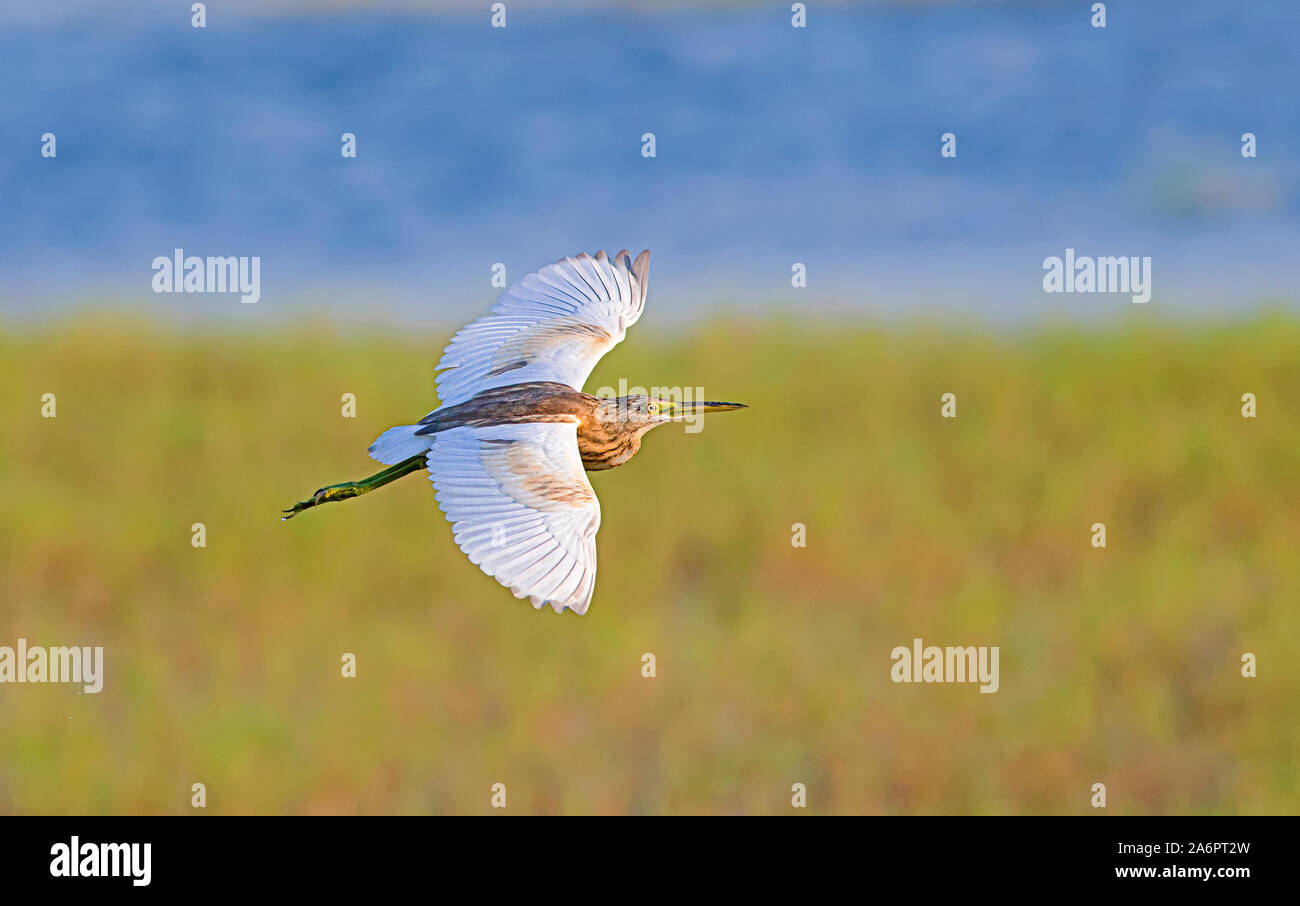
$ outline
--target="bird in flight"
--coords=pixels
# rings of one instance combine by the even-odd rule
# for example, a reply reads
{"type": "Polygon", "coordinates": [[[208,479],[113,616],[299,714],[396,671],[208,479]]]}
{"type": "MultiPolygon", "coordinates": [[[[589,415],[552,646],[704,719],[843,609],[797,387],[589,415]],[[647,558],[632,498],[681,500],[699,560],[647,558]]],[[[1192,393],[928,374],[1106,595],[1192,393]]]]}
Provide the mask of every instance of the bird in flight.
{"type": "Polygon", "coordinates": [[[646,432],[662,423],[685,420],[701,413],[746,408],[738,403],[676,401],[639,395],[601,399],[580,390],[600,358],[621,341],[643,312],[648,280],[649,250],[632,260],[626,250],[610,259],[603,251],[566,258],[525,277],[502,294],[491,311],[455,334],[437,367],[436,388],[441,405],[416,424],[389,428],[368,448],[372,458],[390,467],[368,478],[320,488],[311,498],[284,511],[283,520],[321,504],[358,497],[411,473],[427,470],[458,546],[480,569],[535,606],[585,613],[593,597],[600,505],[584,472],[616,468],[634,457],[646,432]]]}

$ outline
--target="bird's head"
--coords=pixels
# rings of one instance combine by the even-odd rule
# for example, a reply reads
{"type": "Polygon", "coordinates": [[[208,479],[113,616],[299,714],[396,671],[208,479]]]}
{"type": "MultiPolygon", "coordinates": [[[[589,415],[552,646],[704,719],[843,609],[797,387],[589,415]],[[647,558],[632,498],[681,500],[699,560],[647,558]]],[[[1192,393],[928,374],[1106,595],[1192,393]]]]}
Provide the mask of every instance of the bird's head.
{"type": "Polygon", "coordinates": [[[747,408],[745,404],[727,402],[675,400],[636,394],[618,398],[618,418],[625,426],[644,431],[663,423],[678,421],[692,423],[704,413],[728,411],[747,408]]]}

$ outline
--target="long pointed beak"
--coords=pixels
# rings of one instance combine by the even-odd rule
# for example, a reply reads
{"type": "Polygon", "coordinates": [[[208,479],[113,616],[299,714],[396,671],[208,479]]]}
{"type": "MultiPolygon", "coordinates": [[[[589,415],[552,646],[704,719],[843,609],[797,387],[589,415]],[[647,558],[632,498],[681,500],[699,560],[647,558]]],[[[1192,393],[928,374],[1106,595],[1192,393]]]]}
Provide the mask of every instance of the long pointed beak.
{"type": "Polygon", "coordinates": [[[710,402],[693,401],[675,404],[684,416],[704,412],[714,412],[729,411],[748,408],[746,404],[730,402],[710,402]]]}

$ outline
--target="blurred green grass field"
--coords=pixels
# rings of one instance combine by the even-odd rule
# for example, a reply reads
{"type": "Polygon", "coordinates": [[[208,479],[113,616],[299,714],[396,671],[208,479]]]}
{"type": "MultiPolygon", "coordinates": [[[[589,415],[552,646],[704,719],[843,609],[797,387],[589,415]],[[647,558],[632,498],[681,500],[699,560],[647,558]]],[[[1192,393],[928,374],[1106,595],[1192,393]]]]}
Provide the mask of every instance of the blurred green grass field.
{"type": "Polygon", "coordinates": [[[487,813],[492,783],[508,785],[508,813],[790,813],[791,784],[806,783],[810,813],[1088,813],[1092,784],[1106,783],[1111,814],[1300,812],[1300,320],[1271,315],[1219,325],[1119,324],[1005,332],[908,326],[802,329],[780,322],[720,322],[674,337],[640,329],[602,362],[588,385],[703,386],[709,398],[747,401],[749,411],[708,418],[701,434],[660,427],[628,466],[591,477],[603,505],[596,598],[587,617],[533,611],[462,557],[422,475],[281,524],[277,511],[323,485],[377,472],[364,450],[380,431],[433,409],[432,367],[449,335],[300,331],[164,330],[102,316],[35,327],[0,326],[1,645],[104,645],[105,691],[81,696],[74,686],[0,685],[0,813],[191,813],[191,784],[206,783],[209,813],[487,813]],[[1001,690],[984,696],[972,685],[894,685],[889,651],[918,637],[933,645],[1000,645],[1001,690]],[[958,395],[958,419],[938,417],[944,392],[958,395]],[[341,653],[357,654],[358,678],[340,677],[341,653]],[[1258,678],[1239,675],[1243,651],[1258,655],[1258,678]],[[1108,549],[1090,546],[1092,523],[1107,523],[1108,549]],[[1240,417],[1244,392],[1257,394],[1259,418],[1240,417]],[[41,418],[41,394],[57,394],[57,418],[41,418]],[[341,394],[357,394],[357,418],[341,418],[341,394]],[[658,677],[641,677],[642,653],[656,654],[658,677]],[[207,548],[191,547],[192,523],[206,524],[207,548]],[[807,525],[807,548],[792,547],[792,524],[807,525]]]}

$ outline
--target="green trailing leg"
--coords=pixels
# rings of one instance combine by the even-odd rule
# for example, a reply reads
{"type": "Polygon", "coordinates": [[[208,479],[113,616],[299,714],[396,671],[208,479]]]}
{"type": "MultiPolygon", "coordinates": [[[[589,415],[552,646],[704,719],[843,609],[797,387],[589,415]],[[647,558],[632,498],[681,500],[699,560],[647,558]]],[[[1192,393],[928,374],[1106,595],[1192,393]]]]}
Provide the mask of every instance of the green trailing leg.
{"type": "Polygon", "coordinates": [[[425,470],[426,464],[425,455],[421,454],[405,460],[361,481],[346,482],[322,488],[315,492],[309,500],[297,503],[292,508],[282,511],[286,514],[281,518],[284,521],[305,510],[322,504],[361,496],[413,472],[425,470]]]}

